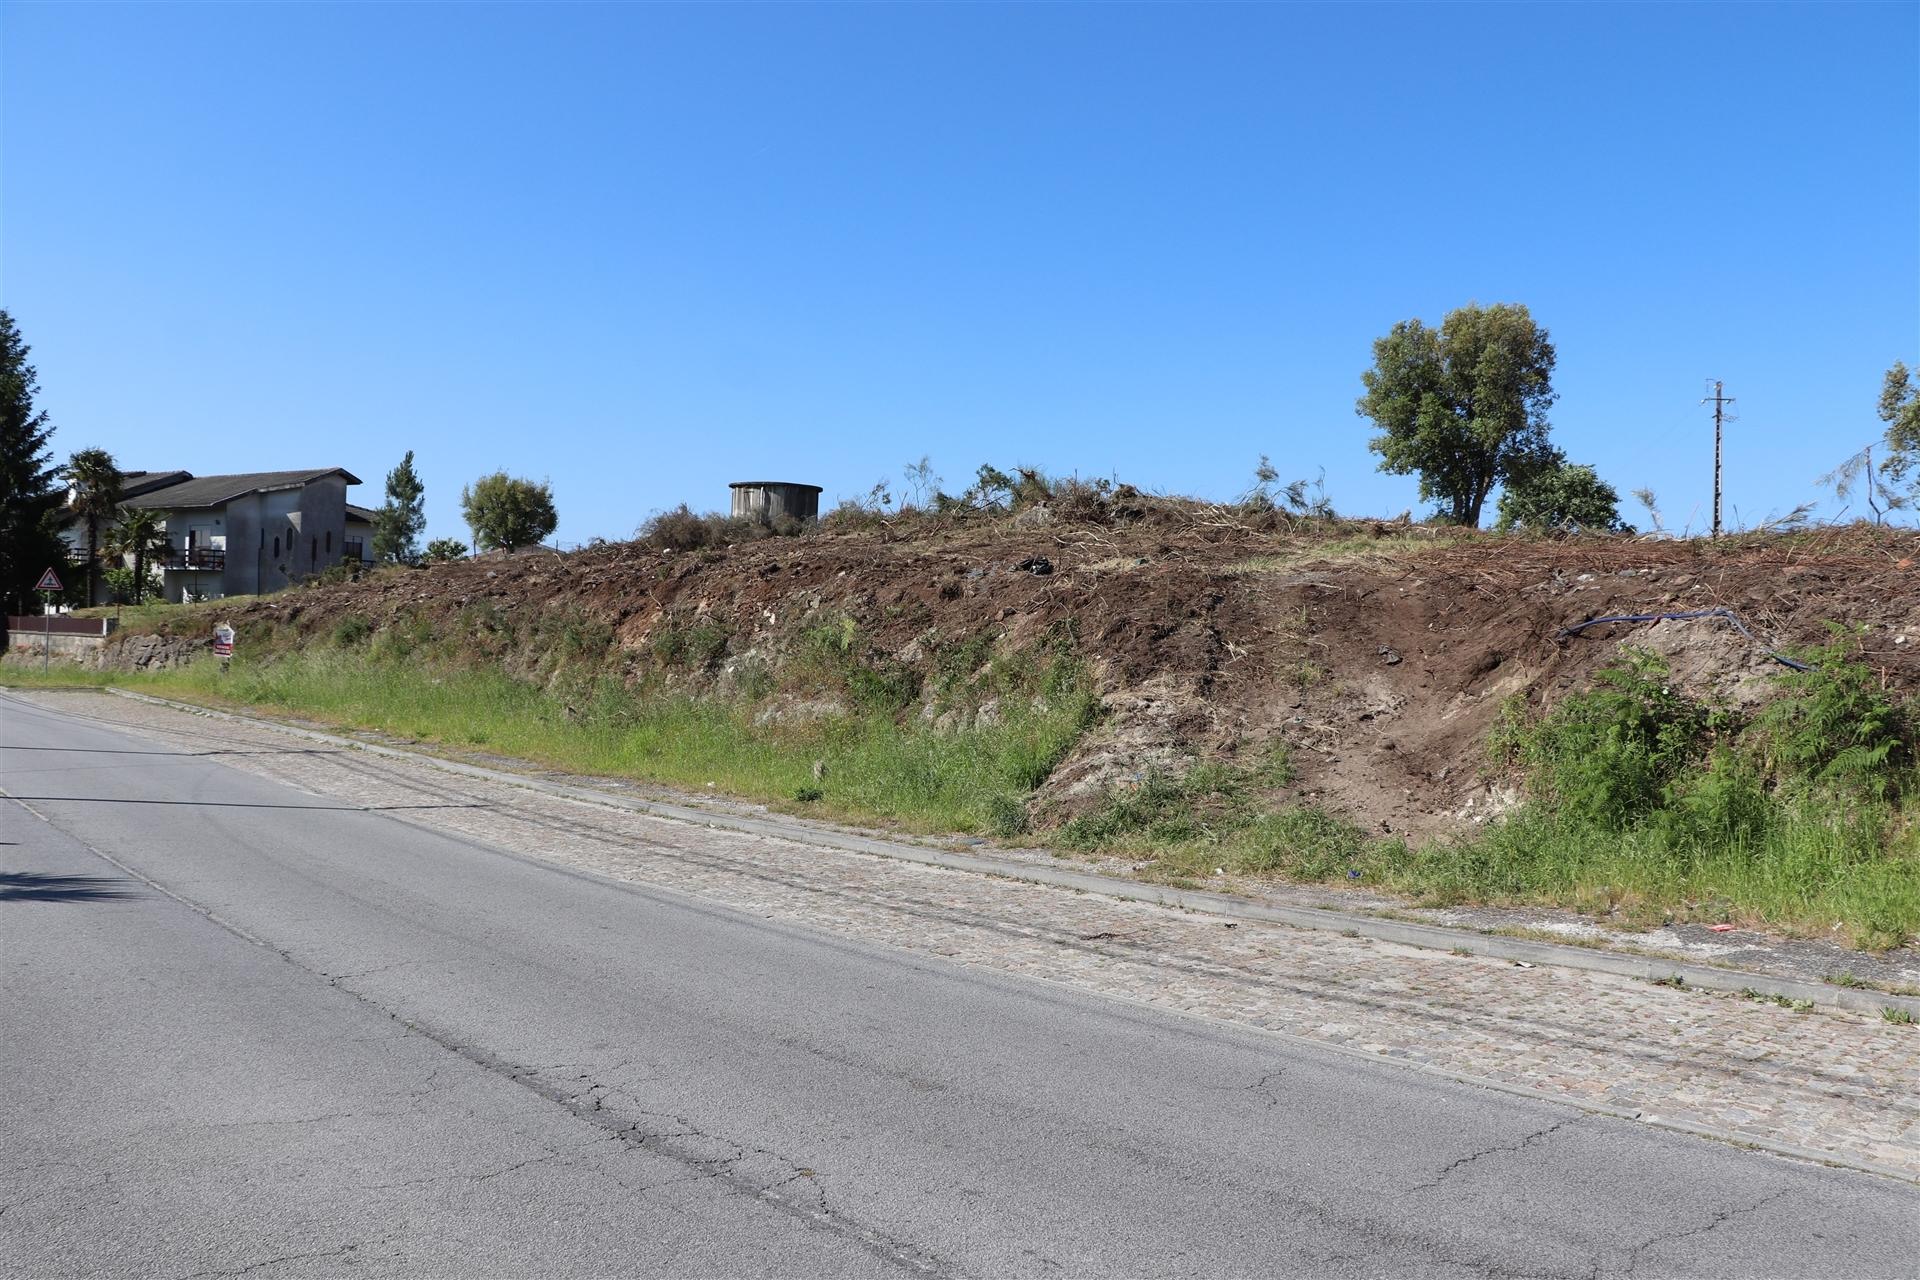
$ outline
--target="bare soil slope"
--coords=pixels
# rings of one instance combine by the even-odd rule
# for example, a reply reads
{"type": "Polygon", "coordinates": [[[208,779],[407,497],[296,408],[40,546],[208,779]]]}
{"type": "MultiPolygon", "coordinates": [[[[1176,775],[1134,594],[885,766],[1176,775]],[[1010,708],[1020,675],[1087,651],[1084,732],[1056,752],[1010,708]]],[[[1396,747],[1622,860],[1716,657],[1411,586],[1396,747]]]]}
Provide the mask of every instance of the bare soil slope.
{"type": "MultiPolygon", "coordinates": [[[[1053,822],[1091,803],[1108,786],[1200,758],[1245,758],[1278,740],[1289,746],[1298,776],[1293,788],[1380,831],[1435,835],[1484,818],[1504,803],[1504,787],[1486,776],[1486,738],[1510,695],[1542,703],[1580,685],[1626,641],[1666,652],[1679,682],[1740,701],[1762,697],[1775,666],[1765,649],[1827,641],[1829,622],[1861,629],[1865,655],[1895,687],[1920,685],[1920,536],[1856,528],[1712,542],[1505,538],[1370,522],[1262,532],[1241,522],[1194,519],[1091,525],[1022,520],[908,521],[874,530],[766,539],[714,551],[663,553],[636,543],[488,558],[293,592],[233,609],[242,636],[326,637],[350,614],[379,627],[426,625],[443,635],[479,630],[482,615],[581,619],[610,630],[628,677],[659,670],[656,641],[665,630],[701,626],[726,642],[688,681],[726,691],[751,664],[776,664],[807,626],[841,625],[869,657],[930,675],[940,655],[985,642],[1007,653],[1066,632],[1093,667],[1107,713],[1036,797],[1035,818],[1053,822]],[[1762,643],[1718,619],[1609,625],[1568,637],[1566,628],[1600,616],[1731,608],[1762,643]]],[[[531,675],[543,658],[525,642],[496,656],[531,675]]],[[[197,647],[206,622],[181,618],[158,629],[197,647]]],[[[912,714],[941,715],[931,696],[912,714]]]]}

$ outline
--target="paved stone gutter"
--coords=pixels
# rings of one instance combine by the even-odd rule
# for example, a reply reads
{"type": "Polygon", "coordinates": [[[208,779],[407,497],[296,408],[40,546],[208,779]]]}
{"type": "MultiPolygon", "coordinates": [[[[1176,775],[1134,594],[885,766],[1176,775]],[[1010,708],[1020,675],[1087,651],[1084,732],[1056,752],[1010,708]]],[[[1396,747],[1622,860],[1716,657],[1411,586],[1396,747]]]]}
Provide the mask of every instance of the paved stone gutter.
{"type": "MultiPolygon", "coordinates": [[[[1417,947],[1383,936],[1381,927],[1434,928],[1355,916],[1356,926],[1301,928],[1232,897],[1195,904],[1176,890],[1037,883],[1027,862],[983,874],[980,860],[918,846],[798,839],[775,818],[688,809],[672,816],[651,802],[564,787],[240,717],[211,717],[154,701],[40,693],[34,699],[194,750],[234,750],[228,764],[374,809],[427,804],[458,807],[397,810],[390,816],[494,847],[848,936],[1242,1025],[1613,1114],[1920,1181],[1920,1028],[1885,1022],[1878,995],[1823,986],[1809,1012],[1710,990],[1668,987],[1590,966],[1506,958],[1507,949],[1582,950],[1453,932],[1417,947]],[[1871,997],[1871,1010],[1838,1008],[1842,995],[1871,997]]],[[[1649,973],[1665,978],[1674,966],[1660,961],[1649,973]]]]}

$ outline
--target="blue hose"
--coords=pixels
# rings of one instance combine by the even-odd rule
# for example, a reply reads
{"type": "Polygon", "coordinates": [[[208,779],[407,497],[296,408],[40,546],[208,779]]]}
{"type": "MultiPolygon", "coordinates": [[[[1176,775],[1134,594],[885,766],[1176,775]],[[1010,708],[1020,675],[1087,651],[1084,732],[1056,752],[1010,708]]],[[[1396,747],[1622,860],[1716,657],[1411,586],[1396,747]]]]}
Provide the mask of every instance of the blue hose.
{"type": "MultiPolygon", "coordinates": [[[[1611,616],[1592,619],[1563,629],[1556,638],[1566,638],[1592,626],[1610,623],[1633,623],[1669,620],[1690,620],[1706,618],[1722,618],[1728,621],[1751,642],[1757,645],[1761,643],[1730,609],[1722,607],[1706,610],[1611,616]]],[[[1787,657],[1771,649],[1766,649],[1766,656],[1794,670],[1807,671],[1811,669],[1809,665],[1787,657]]]]}

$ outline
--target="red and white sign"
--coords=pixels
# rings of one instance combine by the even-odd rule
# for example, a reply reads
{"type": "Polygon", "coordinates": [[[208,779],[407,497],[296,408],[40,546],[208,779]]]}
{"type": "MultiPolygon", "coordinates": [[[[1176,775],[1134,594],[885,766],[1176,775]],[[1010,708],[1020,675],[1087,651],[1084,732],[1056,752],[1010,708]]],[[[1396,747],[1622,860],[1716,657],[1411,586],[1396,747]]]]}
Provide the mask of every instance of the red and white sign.
{"type": "Polygon", "coordinates": [[[216,626],[214,633],[213,650],[216,656],[223,658],[230,658],[233,652],[235,637],[235,632],[233,628],[224,624],[216,626]]]}
{"type": "Polygon", "coordinates": [[[64,588],[60,578],[52,567],[48,567],[40,577],[34,589],[38,592],[62,592],[64,588]]]}

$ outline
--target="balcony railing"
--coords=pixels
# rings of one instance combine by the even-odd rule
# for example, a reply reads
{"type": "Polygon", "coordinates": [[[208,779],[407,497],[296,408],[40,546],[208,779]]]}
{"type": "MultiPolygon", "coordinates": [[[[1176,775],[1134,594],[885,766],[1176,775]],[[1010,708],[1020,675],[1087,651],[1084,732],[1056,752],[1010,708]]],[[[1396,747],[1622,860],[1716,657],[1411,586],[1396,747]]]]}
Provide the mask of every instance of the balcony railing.
{"type": "Polygon", "coordinates": [[[169,570],[201,570],[224,571],[226,554],[225,548],[208,548],[196,547],[190,548],[170,547],[161,561],[163,567],[169,570]]]}
{"type": "Polygon", "coordinates": [[[363,547],[363,541],[358,539],[348,539],[343,542],[343,560],[350,564],[363,562],[366,558],[363,547]]]}

